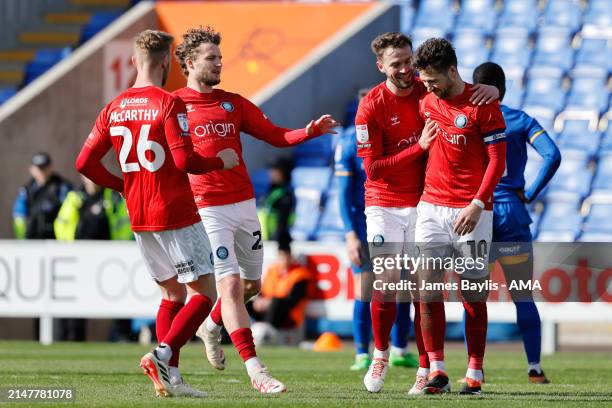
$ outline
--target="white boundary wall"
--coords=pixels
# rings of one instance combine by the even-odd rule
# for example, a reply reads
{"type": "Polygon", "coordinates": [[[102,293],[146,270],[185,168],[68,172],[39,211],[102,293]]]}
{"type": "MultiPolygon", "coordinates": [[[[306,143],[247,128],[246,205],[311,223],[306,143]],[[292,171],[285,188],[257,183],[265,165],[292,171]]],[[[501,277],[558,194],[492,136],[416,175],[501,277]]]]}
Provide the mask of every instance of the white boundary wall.
{"type": "MultiPolygon", "coordinates": [[[[0,240],[0,317],[41,317],[41,342],[48,344],[52,342],[52,317],[117,318],[154,317],[160,298],[159,290],[147,273],[135,242],[116,242],[82,241],[71,243],[64,243],[53,241],[20,241],[0,240]]],[[[348,288],[349,264],[343,243],[301,243],[293,244],[293,253],[300,255],[306,255],[319,272],[318,285],[326,299],[310,301],[308,312],[309,317],[324,317],[331,320],[347,321],[352,319],[352,295],[348,288]]],[[[612,322],[612,303],[583,303],[540,303],[539,308],[544,325],[543,332],[543,351],[549,353],[554,351],[556,346],[556,335],[555,324],[559,322],[612,322]]],[[[515,321],[515,309],[513,303],[489,303],[489,320],[511,322],[515,321]]],[[[447,320],[460,321],[463,311],[460,303],[447,304],[447,320]]],[[[265,243],[265,264],[270,264],[276,254],[275,245],[265,243]]]]}

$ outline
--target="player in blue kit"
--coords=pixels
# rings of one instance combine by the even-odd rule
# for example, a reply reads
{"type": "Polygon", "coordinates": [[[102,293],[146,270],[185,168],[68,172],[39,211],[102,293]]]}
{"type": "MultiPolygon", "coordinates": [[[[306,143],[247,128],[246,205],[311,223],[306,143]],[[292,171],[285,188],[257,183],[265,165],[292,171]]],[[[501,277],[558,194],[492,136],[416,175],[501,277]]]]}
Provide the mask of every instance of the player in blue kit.
{"type": "MultiPolygon", "coordinates": [[[[370,302],[362,299],[362,288],[366,288],[372,277],[372,266],[369,254],[366,235],[365,198],[365,190],[364,186],[366,175],[363,165],[363,159],[357,157],[356,146],[355,127],[349,127],[342,135],[335,152],[335,174],[338,183],[340,212],[345,231],[346,243],[352,270],[354,275],[355,299],[353,314],[353,330],[356,349],[355,363],[351,366],[351,370],[367,370],[371,362],[369,351],[372,330],[370,302]]],[[[411,324],[410,309],[410,301],[398,302],[397,315],[391,334],[392,343],[389,361],[392,366],[418,367],[419,363],[415,356],[407,351],[409,333],[411,324]]]]}
{"type": "MultiPolygon", "coordinates": [[[[530,281],[533,276],[533,260],[532,237],[529,226],[532,221],[525,205],[533,201],[551,179],[560,165],[561,155],[554,142],[536,120],[524,112],[501,105],[501,109],[506,123],[507,152],[506,157],[506,172],[495,189],[494,196],[493,242],[497,243],[492,250],[491,256],[500,262],[507,282],[514,280],[530,281]],[[527,161],[527,144],[531,145],[543,158],[543,163],[535,180],[530,186],[525,186],[524,173],[527,161]]],[[[528,377],[530,382],[543,384],[550,383],[540,365],[541,339],[541,323],[538,310],[530,292],[521,291],[517,293],[510,292],[516,307],[517,323],[521,331],[528,362],[528,377]]],[[[491,62],[480,64],[475,70],[473,76],[474,84],[486,84],[495,86],[500,90],[500,102],[505,94],[505,74],[500,66],[491,62]]]]}

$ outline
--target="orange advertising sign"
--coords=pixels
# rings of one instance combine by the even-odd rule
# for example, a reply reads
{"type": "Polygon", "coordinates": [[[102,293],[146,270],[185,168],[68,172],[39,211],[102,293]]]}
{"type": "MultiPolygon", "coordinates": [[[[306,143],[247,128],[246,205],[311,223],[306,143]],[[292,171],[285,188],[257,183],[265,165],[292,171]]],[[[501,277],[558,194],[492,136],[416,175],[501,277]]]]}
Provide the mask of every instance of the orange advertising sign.
{"type": "MultiPolygon", "coordinates": [[[[160,29],[167,31],[175,36],[175,42],[180,43],[182,33],[192,27],[211,25],[222,34],[221,50],[223,57],[223,66],[221,87],[228,91],[239,93],[246,97],[251,97],[284,72],[303,59],[306,55],[345,27],[353,20],[374,7],[376,3],[331,3],[323,4],[263,2],[169,2],[159,1],[156,6],[160,29]]],[[[185,80],[178,65],[175,61],[166,87],[171,90],[184,86],[185,80]]]]}

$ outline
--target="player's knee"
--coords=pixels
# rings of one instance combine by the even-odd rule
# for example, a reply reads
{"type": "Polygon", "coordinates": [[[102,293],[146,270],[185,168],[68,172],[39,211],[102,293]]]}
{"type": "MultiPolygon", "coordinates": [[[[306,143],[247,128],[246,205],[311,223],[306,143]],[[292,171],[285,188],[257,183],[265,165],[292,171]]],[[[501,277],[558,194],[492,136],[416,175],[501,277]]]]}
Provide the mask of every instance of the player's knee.
{"type": "Polygon", "coordinates": [[[237,301],[238,299],[242,300],[244,295],[244,290],[243,285],[238,275],[233,275],[226,278],[224,278],[220,285],[221,291],[221,296],[223,299],[227,299],[231,301],[237,301]]]}

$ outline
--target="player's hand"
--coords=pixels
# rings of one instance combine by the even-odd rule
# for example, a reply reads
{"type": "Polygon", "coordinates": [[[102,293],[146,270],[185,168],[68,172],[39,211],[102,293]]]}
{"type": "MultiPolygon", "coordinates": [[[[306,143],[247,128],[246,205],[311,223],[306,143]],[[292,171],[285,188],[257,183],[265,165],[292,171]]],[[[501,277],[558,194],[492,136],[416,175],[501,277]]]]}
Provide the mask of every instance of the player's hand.
{"type": "Polygon", "coordinates": [[[428,118],[426,121],[425,126],[423,130],[420,138],[418,142],[424,150],[427,150],[435,138],[437,133],[437,124],[432,120],[428,118]]]}
{"type": "Polygon", "coordinates": [[[308,136],[311,136],[317,132],[322,135],[330,133],[334,134],[338,133],[333,129],[339,126],[339,124],[330,114],[326,114],[315,120],[311,121],[306,127],[306,132],[308,136]]]}
{"type": "Polygon", "coordinates": [[[520,189],[519,189],[517,190],[516,191],[517,195],[522,202],[525,203],[529,203],[529,199],[525,196],[525,194],[524,190],[520,189]]]}
{"type": "Polygon", "coordinates": [[[500,93],[498,89],[494,86],[483,84],[477,84],[472,87],[474,91],[470,99],[470,101],[472,104],[480,106],[484,104],[488,104],[495,101],[499,99],[500,93]]]}
{"type": "Polygon", "coordinates": [[[230,169],[235,167],[239,165],[239,159],[238,155],[235,150],[231,148],[226,149],[222,150],[216,156],[222,159],[224,165],[224,169],[230,169]]]}
{"type": "Polygon", "coordinates": [[[362,266],[362,244],[356,233],[352,231],[346,234],[346,246],[350,262],[357,266],[362,266]]]}
{"type": "Polygon", "coordinates": [[[474,230],[483,210],[475,204],[471,203],[461,211],[456,219],[453,227],[453,231],[457,234],[462,236],[470,233],[474,230]]]}

